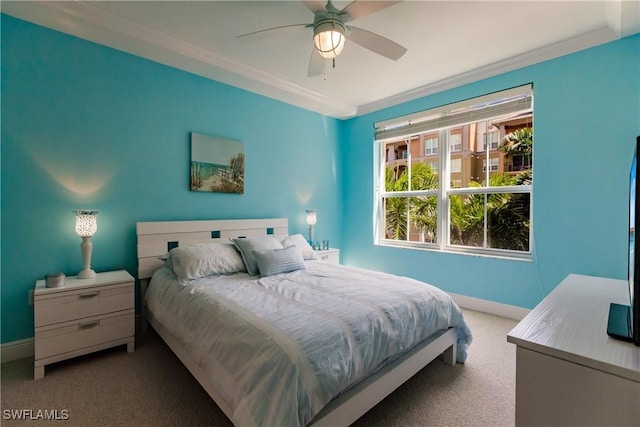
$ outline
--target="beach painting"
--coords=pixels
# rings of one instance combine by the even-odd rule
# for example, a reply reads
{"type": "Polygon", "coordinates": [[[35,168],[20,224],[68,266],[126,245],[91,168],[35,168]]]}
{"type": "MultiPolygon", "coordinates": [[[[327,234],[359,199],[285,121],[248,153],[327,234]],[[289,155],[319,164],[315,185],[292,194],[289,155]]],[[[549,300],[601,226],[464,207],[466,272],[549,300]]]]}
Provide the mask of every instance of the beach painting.
{"type": "Polygon", "coordinates": [[[244,194],[244,147],[241,141],[206,135],[191,132],[191,139],[190,189],[193,191],[235,193],[244,194]]]}

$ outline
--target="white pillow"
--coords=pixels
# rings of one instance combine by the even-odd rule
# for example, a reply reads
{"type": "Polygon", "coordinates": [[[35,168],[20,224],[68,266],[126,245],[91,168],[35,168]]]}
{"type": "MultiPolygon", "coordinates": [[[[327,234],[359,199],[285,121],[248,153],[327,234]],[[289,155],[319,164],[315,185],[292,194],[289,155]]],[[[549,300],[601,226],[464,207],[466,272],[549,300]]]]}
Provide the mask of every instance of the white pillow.
{"type": "Polygon", "coordinates": [[[316,253],[311,246],[304,237],[300,234],[297,234],[289,236],[282,241],[282,246],[286,247],[295,246],[304,260],[316,260],[320,258],[316,253]]]}
{"type": "Polygon", "coordinates": [[[173,249],[167,254],[166,264],[173,270],[177,277],[180,285],[184,285],[193,280],[207,276],[227,274],[247,271],[240,254],[232,243],[208,243],[182,246],[173,249]]]}
{"type": "Polygon", "coordinates": [[[279,249],[283,248],[282,244],[273,236],[262,236],[264,237],[238,238],[231,239],[241,254],[248,274],[252,275],[257,275],[259,271],[253,251],[258,250],[279,249]]]}
{"type": "Polygon", "coordinates": [[[255,250],[253,251],[259,270],[261,277],[265,277],[277,274],[286,273],[306,268],[304,260],[294,245],[286,248],[266,250],[255,250]]]}

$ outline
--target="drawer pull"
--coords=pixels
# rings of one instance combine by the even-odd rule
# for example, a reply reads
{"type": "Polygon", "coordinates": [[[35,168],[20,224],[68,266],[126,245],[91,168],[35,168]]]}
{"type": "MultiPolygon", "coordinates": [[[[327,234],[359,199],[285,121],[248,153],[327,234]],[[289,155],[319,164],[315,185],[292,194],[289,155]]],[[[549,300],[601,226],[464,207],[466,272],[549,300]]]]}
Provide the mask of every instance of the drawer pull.
{"type": "Polygon", "coordinates": [[[93,321],[95,322],[90,322],[82,324],[81,323],[78,327],[79,330],[88,329],[98,326],[99,322],[100,321],[93,321]]]}
{"type": "Polygon", "coordinates": [[[93,292],[91,293],[80,294],[79,297],[80,298],[90,298],[98,296],[99,292],[93,292]]]}
{"type": "Polygon", "coordinates": [[[329,258],[329,255],[322,255],[321,258],[321,260],[325,260],[329,258]]]}

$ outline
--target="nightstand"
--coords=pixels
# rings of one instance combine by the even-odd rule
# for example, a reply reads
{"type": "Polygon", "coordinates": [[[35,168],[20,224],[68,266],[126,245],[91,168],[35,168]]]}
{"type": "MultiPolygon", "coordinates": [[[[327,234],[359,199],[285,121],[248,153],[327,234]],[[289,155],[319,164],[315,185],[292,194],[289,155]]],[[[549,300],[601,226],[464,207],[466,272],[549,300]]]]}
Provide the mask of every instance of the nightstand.
{"type": "Polygon", "coordinates": [[[339,264],[340,262],[340,255],[339,257],[340,249],[331,248],[330,249],[324,250],[316,250],[315,252],[320,258],[320,260],[334,264],[339,264]]]}
{"type": "Polygon", "coordinates": [[[34,379],[44,378],[44,369],[46,365],[77,356],[120,345],[127,344],[127,352],[134,352],[135,332],[135,297],[134,278],[125,270],[99,273],[93,279],[78,279],[74,277],[67,277],[64,286],[53,288],[45,288],[45,280],[38,280],[34,289],[35,350],[34,379]]]}

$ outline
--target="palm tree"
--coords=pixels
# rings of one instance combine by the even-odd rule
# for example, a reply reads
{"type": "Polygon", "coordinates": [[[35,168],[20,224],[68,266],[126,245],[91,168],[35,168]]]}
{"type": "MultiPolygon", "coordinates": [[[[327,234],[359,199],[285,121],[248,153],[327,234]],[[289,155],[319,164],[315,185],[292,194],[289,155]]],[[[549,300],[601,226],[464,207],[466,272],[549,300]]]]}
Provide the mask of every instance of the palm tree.
{"type": "Polygon", "coordinates": [[[435,242],[437,234],[438,224],[438,205],[436,196],[421,196],[410,198],[410,209],[411,223],[422,235],[423,241],[431,242],[435,242]]]}
{"type": "MultiPolygon", "coordinates": [[[[506,196],[499,201],[495,200],[488,210],[489,242],[489,246],[493,248],[507,249],[525,251],[529,251],[530,217],[530,195],[527,193],[514,193],[510,194],[501,194],[498,196],[506,196]]],[[[532,170],[526,170],[514,177],[510,177],[510,181],[508,185],[530,185],[532,180],[532,170]]]]}
{"type": "MultiPolygon", "coordinates": [[[[485,218],[488,226],[487,246],[496,249],[529,250],[529,221],[530,203],[529,194],[509,193],[481,194],[454,195],[450,196],[450,226],[451,244],[470,246],[484,246],[485,218]]],[[[385,224],[385,238],[397,240],[407,240],[409,225],[424,234],[426,241],[433,241],[437,234],[438,222],[438,213],[437,196],[417,196],[415,197],[389,197],[384,200],[385,224]]],[[[439,188],[438,175],[426,164],[416,163],[411,166],[411,190],[428,190],[439,188]]],[[[531,169],[516,176],[498,173],[491,175],[489,182],[490,187],[502,186],[530,185],[532,177],[531,169]]],[[[404,170],[397,176],[392,168],[386,168],[385,173],[385,188],[388,192],[409,190],[409,181],[408,170],[404,170]]],[[[471,182],[470,187],[481,187],[481,183],[471,182]]]]}
{"type": "MultiPolygon", "coordinates": [[[[433,196],[410,197],[410,208],[411,225],[422,234],[424,240],[429,241],[435,241],[435,237],[437,233],[438,222],[437,217],[437,197],[433,196]]],[[[434,190],[438,188],[439,184],[439,178],[430,165],[423,163],[416,163],[412,165],[411,186],[412,190],[434,190]]]]}
{"type": "MultiPolygon", "coordinates": [[[[528,194],[508,193],[452,195],[450,201],[451,243],[468,246],[484,246],[485,208],[486,204],[488,247],[500,249],[528,250],[529,240],[529,214],[530,202],[528,194]]],[[[491,187],[521,185],[530,184],[532,171],[528,170],[516,176],[505,174],[495,174],[490,177],[489,183],[491,187]]],[[[471,181],[470,186],[475,187],[481,187],[479,183],[471,181]]]]}
{"type": "MultiPolygon", "coordinates": [[[[385,223],[385,238],[397,240],[406,240],[407,220],[407,215],[406,198],[402,197],[391,197],[384,200],[385,223]]],[[[403,191],[407,189],[407,184],[406,169],[398,176],[393,168],[387,167],[385,171],[385,191],[389,192],[398,191],[403,191]]]]}
{"type": "Polygon", "coordinates": [[[498,149],[504,153],[506,157],[517,155],[521,155],[527,159],[522,164],[531,165],[532,156],[533,136],[532,128],[528,127],[518,129],[506,135],[501,142],[498,149]]]}
{"type": "MultiPolygon", "coordinates": [[[[409,212],[407,212],[407,197],[391,197],[385,199],[385,237],[397,240],[407,240],[408,221],[421,232],[435,237],[437,229],[437,197],[411,197],[409,212]]],[[[413,163],[411,167],[411,190],[425,190],[438,188],[438,176],[429,165],[421,163],[413,163]]],[[[385,168],[385,191],[409,191],[409,178],[408,169],[403,170],[398,177],[392,168],[385,168]]]]}
{"type": "Polygon", "coordinates": [[[505,136],[500,144],[499,149],[504,152],[506,156],[513,154],[522,154],[531,155],[532,152],[533,138],[532,128],[527,127],[518,129],[506,135],[505,136]]]}
{"type": "Polygon", "coordinates": [[[386,198],[384,202],[385,218],[385,238],[396,240],[406,240],[407,232],[407,206],[406,208],[407,199],[403,197],[394,197],[390,198],[386,198]]]}
{"type": "MultiPolygon", "coordinates": [[[[462,195],[454,194],[449,198],[450,210],[450,228],[451,244],[470,246],[483,246],[484,236],[484,216],[485,194],[474,194],[462,195]]],[[[472,187],[481,187],[479,183],[473,181],[468,184],[472,187]]]]}

